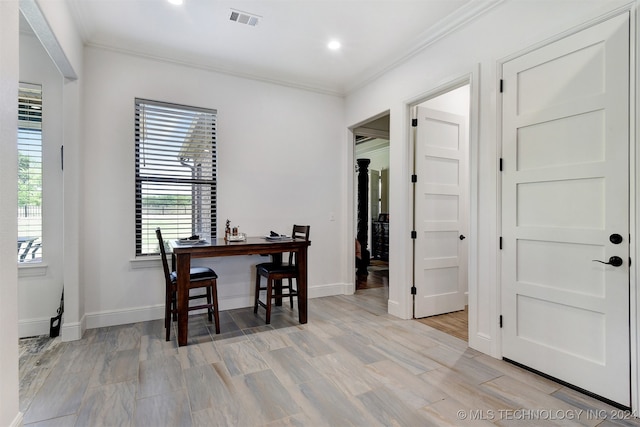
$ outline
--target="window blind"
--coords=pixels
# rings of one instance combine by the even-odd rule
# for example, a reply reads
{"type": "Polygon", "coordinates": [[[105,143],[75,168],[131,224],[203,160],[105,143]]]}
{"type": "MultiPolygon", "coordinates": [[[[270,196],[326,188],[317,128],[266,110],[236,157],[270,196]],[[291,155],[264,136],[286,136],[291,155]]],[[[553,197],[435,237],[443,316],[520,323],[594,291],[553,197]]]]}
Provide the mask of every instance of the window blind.
{"type": "Polygon", "coordinates": [[[206,239],[216,238],[216,176],[217,172],[216,135],[216,110],[191,107],[140,99],[135,99],[136,214],[136,255],[158,254],[159,250],[155,229],[161,227],[164,240],[169,240],[196,235],[206,239]]]}
{"type": "Polygon", "coordinates": [[[41,85],[20,82],[18,96],[18,214],[18,262],[26,262],[41,261],[42,257],[42,147],[42,89],[41,85]]]}

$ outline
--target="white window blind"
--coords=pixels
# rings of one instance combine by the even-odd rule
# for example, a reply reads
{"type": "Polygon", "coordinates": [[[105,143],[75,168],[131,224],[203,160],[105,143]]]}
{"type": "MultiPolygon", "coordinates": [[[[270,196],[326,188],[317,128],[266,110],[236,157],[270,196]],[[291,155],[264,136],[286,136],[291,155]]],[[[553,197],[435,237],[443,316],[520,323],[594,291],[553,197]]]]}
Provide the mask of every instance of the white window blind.
{"type": "Polygon", "coordinates": [[[161,227],[164,240],[188,237],[196,234],[205,239],[216,238],[216,121],[217,111],[139,99],[135,99],[136,204],[136,255],[157,254],[160,250],[154,229],[161,227]]]}
{"type": "Polygon", "coordinates": [[[19,86],[18,107],[18,236],[18,262],[37,262],[42,260],[42,135],[42,89],[41,85],[20,82],[19,86]]]}

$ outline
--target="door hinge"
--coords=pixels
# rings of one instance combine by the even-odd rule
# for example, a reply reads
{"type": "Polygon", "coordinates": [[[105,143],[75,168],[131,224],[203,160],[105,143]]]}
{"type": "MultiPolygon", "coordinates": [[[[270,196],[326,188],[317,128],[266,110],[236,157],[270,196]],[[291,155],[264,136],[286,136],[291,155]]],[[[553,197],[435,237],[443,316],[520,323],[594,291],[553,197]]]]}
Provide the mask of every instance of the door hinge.
{"type": "Polygon", "coordinates": [[[499,171],[503,171],[503,158],[500,158],[499,161],[499,171]]]}
{"type": "Polygon", "coordinates": [[[413,239],[417,239],[417,232],[414,230],[412,230],[411,233],[411,238],[413,239]]]}
{"type": "Polygon", "coordinates": [[[65,146],[61,145],[60,150],[61,169],[62,170],[64,170],[64,147],[65,146]]]}
{"type": "Polygon", "coordinates": [[[499,249],[502,250],[503,248],[503,239],[501,235],[499,238],[499,249]]]}
{"type": "Polygon", "coordinates": [[[417,183],[417,176],[416,174],[412,174],[411,177],[411,182],[413,183],[417,183]]]}
{"type": "Polygon", "coordinates": [[[413,127],[417,127],[418,123],[418,119],[417,118],[413,118],[411,121],[411,126],[413,127]]]}
{"type": "Polygon", "coordinates": [[[500,93],[503,93],[504,87],[504,80],[502,79],[500,79],[499,89],[500,93]]]}
{"type": "Polygon", "coordinates": [[[417,293],[417,288],[414,286],[412,286],[411,289],[411,293],[412,295],[416,295],[417,293]]]}
{"type": "Polygon", "coordinates": [[[502,328],[503,328],[503,317],[501,314],[499,317],[499,327],[502,328]]]}

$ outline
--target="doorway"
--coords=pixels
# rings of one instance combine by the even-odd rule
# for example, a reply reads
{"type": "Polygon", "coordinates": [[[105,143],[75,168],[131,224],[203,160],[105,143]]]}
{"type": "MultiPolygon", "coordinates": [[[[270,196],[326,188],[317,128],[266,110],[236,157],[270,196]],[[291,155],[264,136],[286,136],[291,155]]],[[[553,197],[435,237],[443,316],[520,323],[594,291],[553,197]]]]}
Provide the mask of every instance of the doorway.
{"type": "Polygon", "coordinates": [[[354,228],[356,232],[356,271],[355,286],[356,292],[368,289],[386,289],[380,295],[388,294],[389,262],[389,146],[389,122],[390,118],[389,113],[385,113],[368,121],[353,129],[354,136],[355,184],[354,228]]]}
{"type": "Polygon", "coordinates": [[[468,341],[468,244],[469,214],[469,145],[470,85],[467,81],[460,84],[456,84],[435,96],[420,102],[412,107],[413,127],[414,189],[414,289],[414,317],[435,328],[468,341]]]}

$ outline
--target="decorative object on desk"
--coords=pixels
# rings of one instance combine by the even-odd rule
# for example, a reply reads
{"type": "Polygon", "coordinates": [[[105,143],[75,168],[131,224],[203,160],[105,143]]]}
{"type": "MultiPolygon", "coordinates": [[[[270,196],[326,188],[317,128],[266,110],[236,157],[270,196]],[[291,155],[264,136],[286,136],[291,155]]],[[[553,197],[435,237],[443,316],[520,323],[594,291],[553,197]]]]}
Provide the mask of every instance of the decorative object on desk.
{"type": "MultiPolygon", "coordinates": [[[[298,295],[297,289],[293,287],[292,279],[296,279],[296,287],[298,283],[299,272],[296,252],[289,252],[289,260],[288,264],[273,263],[261,263],[256,266],[256,285],[255,290],[254,313],[257,313],[259,305],[266,309],[266,323],[270,325],[272,298],[280,299],[284,297],[289,297],[292,310],[293,308],[293,297],[298,295]],[[283,281],[286,278],[288,282],[288,286],[283,285],[274,287],[274,281],[283,281]],[[266,291],[266,297],[265,302],[260,301],[260,291],[266,291]],[[267,278],[267,283],[265,287],[261,287],[261,277],[267,278]],[[286,288],[287,293],[283,293],[286,288]],[[276,292],[274,295],[274,288],[276,292]]],[[[292,238],[307,241],[309,240],[310,226],[293,225],[292,237],[287,237],[290,241],[292,238]]],[[[276,239],[282,240],[282,235],[273,232],[269,233],[277,236],[265,236],[267,240],[276,239]]]]}
{"type": "Polygon", "coordinates": [[[226,220],[225,229],[225,233],[224,240],[227,241],[228,241],[230,234],[231,236],[230,220],[228,219],[226,220]]]}
{"type": "Polygon", "coordinates": [[[178,244],[183,245],[188,245],[201,244],[206,243],[206,239],[200,239],[199,235],[192,235],[192,236],[185,238],[181,238],[176,241],[178,244]]]}
{"type": "Polygon", "coordinates": [[[244,233],[237,233],[239,234],[229,236],[228,240],[226,241],[231,242],[245,241],[246,239],[246,234],[244,233]]]}
{"type": "MultiPolygon", "coordinates": [[[[189,286],[189,290],[199,288],[206,288],[206,294],[193,295],[189,294],[189,301],[206,298],[206,303],[188,307],[188,311],[203,309],[207,309],[208,319],[210,321],[215,320],[216,334],[220,334],[220,328],[218,308],[217,287],[217,274],[212,269],[205,267],[192,267],[190,271],[189,286]]],[[[161,258],[165,277],[165,319],[166,341],[170,341],[171,317],[176,318],[177,314],[177,271],[169,271],[169,266],[160,227],[155,232],[159,242],[161,258]]]]}
{"type": "Polygon", "coordinates": [[[269,235],[265,235],[265,239],[274,241],[289,240],[291,239],[291,237],[287,235],[283,234],[280,234],[273,231],[270,231],[269,235]]]}

